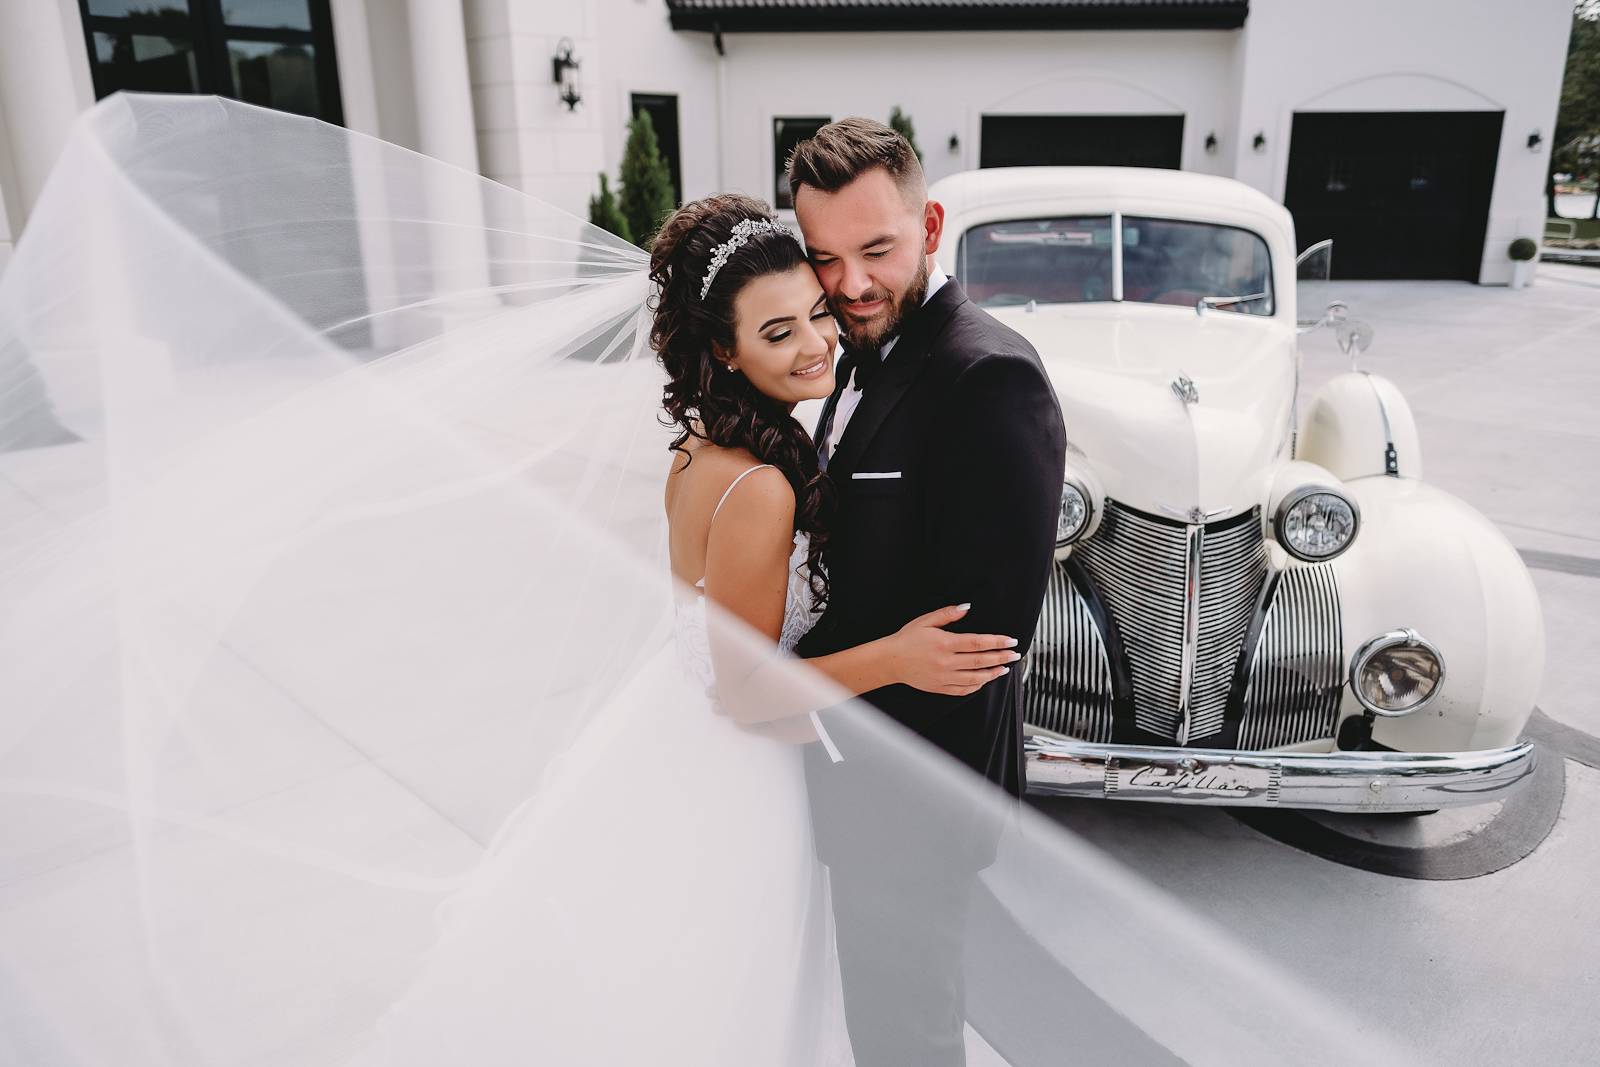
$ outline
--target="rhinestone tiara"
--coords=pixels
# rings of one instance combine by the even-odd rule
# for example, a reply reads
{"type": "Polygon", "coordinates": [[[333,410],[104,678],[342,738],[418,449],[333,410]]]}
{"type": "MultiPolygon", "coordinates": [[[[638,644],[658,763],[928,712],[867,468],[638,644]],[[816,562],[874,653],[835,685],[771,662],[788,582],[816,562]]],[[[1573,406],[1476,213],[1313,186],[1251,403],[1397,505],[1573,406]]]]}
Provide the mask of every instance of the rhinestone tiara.
{"type": "Polygon", "coordinates": [[[733,227],[730,238],[713,249],[706,274],[700,292],[700,298],[704,300],[717,274],[734,252],[748,242],[754,235],[764,233],[782,233],[794,239],[793,233],[780,223],[767,218],[745,218],[733,227]]]}

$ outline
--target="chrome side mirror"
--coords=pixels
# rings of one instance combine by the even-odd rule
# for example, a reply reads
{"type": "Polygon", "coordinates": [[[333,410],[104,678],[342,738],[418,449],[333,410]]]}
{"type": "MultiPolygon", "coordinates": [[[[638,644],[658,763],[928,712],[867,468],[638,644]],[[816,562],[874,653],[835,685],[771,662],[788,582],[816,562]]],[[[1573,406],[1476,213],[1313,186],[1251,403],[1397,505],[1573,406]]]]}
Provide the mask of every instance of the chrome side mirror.
{"type": "Polygon", "coordinates": [[[1349,319],[1336,324],[1336,338],[1341,350],[1351,357],[1353,371],[1355,366],[1356,357],[1370,347],[1374,337],[1374,331],[1370,325],[1360,320],[1349,319]]]}
{"type": "Polygon", "coordinates": [[[1325,326],[1331,326],[1337,328],[1348,321],[1355,321],[1349,319],[1349,307],[1344,301],[1335,299],[1328,303],[1323,314],[1317,319],[1302,319],[1297,321],[1297,333],[1304,334],[1325,326]]]}

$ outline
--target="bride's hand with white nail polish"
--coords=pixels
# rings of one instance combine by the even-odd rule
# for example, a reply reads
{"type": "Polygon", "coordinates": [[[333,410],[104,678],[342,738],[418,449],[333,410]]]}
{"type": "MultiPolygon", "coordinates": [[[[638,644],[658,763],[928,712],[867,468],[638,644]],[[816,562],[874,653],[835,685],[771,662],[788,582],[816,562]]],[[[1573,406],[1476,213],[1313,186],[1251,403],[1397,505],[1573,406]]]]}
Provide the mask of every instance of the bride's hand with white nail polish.
{"type": "Polygon", "coordinates": [[[969,603],[942,608],[914,619],[885,640],[892,660],[891,670],[897,681],[923,691],[942,695],[965,696],[1009,672],[1010,665],[1022,657],[1015,650],[1018,640],[1004,635],[953,633],[943,629],[963,618],[970,608],[969,603]]]}

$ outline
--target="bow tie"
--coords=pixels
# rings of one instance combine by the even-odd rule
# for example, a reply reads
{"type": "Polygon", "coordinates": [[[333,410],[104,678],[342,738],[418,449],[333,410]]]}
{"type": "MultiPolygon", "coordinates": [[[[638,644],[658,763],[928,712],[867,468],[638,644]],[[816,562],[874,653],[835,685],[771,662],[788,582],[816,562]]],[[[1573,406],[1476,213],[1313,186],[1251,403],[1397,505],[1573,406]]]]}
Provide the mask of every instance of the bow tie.
{"type": "Polygon", "coordinates": [[[853,382],[846,382],[865,390],[873,376],[882,367],[882,357],[880,349],[874,347],[865,349],[846,349],[840,360],[840,367],[849,370],[853,370],[853,382]]]}

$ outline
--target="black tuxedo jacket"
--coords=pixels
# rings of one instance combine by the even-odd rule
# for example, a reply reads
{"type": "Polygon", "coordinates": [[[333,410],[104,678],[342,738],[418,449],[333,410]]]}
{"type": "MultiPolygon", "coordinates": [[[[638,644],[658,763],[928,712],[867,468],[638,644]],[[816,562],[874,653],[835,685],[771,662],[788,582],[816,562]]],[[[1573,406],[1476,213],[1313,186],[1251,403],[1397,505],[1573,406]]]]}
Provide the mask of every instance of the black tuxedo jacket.
{"type": "MultiPolygon", "coordinates": [[[[1037,622],[1052,561],[1064,466],[1065,437],[1061,411],[1041,362],[1030,343],[971,302],[953,278],[910,317],[890,355],[868,385],[827,467],[840,495],[825,554],[831,592],[827,610],[796,650],[803,658],[824,655],[888,635],[918,615],[949,605],[970,602],[973,608],[952,630],[1014,635],[1025,653],[1037,622]]],[[[1014,670],[968,697],[948,697],[897,684],[868,693],[862,699],[1015,796],[1023,790],[1020,669],[1014,670]]],[[[861,821],[874,802],[853,787],[871,781],[873,799],[884,795],[883,774],[895,774],[868,742],[851,755],[849,708],[824,710],[823,722],[839,744],[844,761],[832,764],[820,745],[807,746],[806,766],[819,854],[829,863],[829,837],[871,832],[861,821]]]]}

